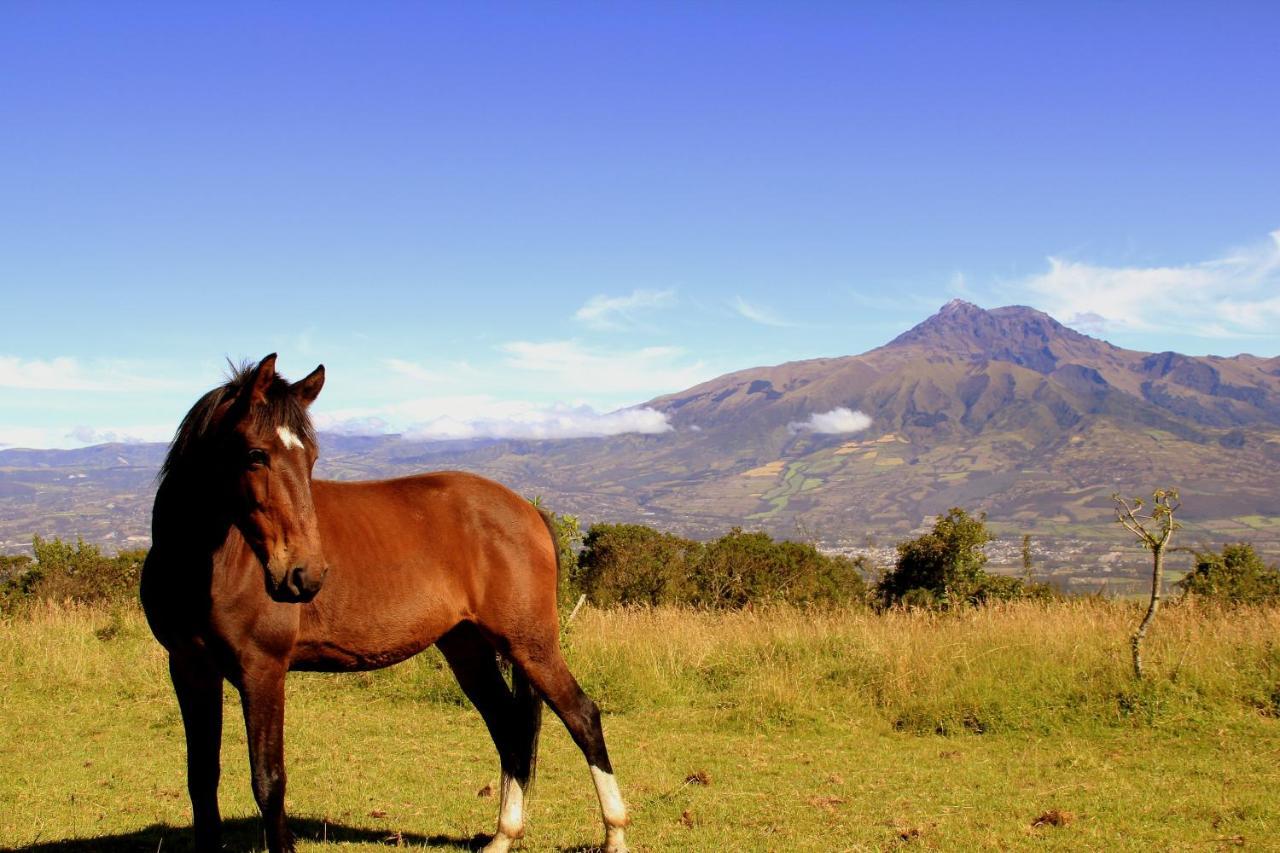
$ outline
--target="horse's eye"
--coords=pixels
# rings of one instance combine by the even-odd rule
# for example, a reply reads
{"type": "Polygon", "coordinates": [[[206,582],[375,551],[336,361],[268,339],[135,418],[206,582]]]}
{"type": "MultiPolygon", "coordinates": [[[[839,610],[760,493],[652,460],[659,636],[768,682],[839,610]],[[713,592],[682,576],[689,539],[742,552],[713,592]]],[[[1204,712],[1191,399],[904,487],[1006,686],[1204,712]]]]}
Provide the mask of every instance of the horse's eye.
{"type": "Polygon", "coordinates": [[[267,453],[263,450],[254,448],[250,450],[247,455],[248,464],[250,468],[257,468],[267,465],[269,458],[267,453]]]}

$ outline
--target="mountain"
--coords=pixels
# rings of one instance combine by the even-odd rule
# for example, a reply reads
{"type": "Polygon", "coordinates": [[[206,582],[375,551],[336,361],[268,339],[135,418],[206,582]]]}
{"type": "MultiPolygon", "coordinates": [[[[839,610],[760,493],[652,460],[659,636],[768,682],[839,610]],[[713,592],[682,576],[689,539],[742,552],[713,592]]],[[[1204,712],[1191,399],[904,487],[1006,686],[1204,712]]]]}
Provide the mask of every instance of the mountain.
{"type": "MultiPolygon", "coordinates": [[[[826,542],[892,541],[953,504],[987,511],[997,533],[1116,542],[1110,494],[1139,494],[1167,484],[1182,489],[1188,542],[1229,539],[1280,542],[1280,358],[1194,356],[1130,351],[1067,328],[1044,313],[1020,305],[986,310],[958,299],[892,341],[861,355],[808,360],[742,370],[647,403],[667,415],[674,429],[666,434],[552,441],[414,442],[393,435],[358,438],[323,435],[319,475],[342,478],[379,477],[453,466],[485,473],[587,520],[637,520],[692,535],[713,535],[737,523],[791,536],[799,529],[826,542]],[[831,413],[832,428],[866,427],[850,434],[815,431],[813,416],[831,413]]],[[[11,550],[35,532],[123,540],[144,535],[160,445],[109,445],[75,451],[0,451],[0,540],[11,550]]]]}
{"type": "MultiPolygon", "coordinates": [[[[1280,358],[1204,357],[1129,351],[1069,329],[1042,312],[1018,306],[986,310],[958,299],[888,344],[859,356],[803,361],[739,371],[649,403],[669,415],[679,434],[696,429],[701,451],[685,457],[704,461],[679,500],[685,506],[718,503],[724,516],[742,515],[782,530],[797,520],[828,535],[859,527],[874,533],[904,531],[953,504],[986,508],[998,525],[1031,531],[1106,535],[1112,492],[1138,493],[1166,484],[1183,488],[1188,518],[1209,523],[1205,535],[1274,537],[1280,530],[1271,520],[1280,514],[1280,491],[1273,487],[1280,465],[1280,358]],[[870,427],[855,435],[821,435],[794,429],[810,416],[842,407],[869,415],[870,427]]],[[[657,503],[674,512],[678,504],[661,498],[657,503]]]]}
{"type": "Polygon", "coordinates": [[[1246,356],[1194,358],[1170,352],[1151,354],[1126,350],[1071,330],[1039,310],[1017,306],[986,310],[956,299],[932,317],[879,348],[859,356],[797,362],[736,372],[650,403],[671,415],[675,424],[727,425],[749,419],[753,427],[797,420],[806,413],[847,406],[868,412],[877,428],[926,429],[931,437],[976,435],[992,429],[1040,425],[1037,439],[1077,426],[1092,416],[1110,416],[1174,430],[1190,437],[1205,429],[1280,425],[1280,360],[1246,356]]]}

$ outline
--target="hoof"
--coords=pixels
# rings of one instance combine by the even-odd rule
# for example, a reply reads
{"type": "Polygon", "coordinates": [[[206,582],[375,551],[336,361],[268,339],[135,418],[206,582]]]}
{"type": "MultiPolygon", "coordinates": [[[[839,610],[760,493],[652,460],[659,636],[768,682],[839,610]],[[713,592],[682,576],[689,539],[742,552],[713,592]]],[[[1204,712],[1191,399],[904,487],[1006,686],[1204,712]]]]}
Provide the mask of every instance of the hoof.
{"type": "Polygon", "coordinates": [[[481,853],[508,853],[512,846],[515,839],[505,835],[500,834],[494,836],[482,849],[481,853]]]}
{"type": "Polygon", "coordinates": [[[611,827],[606,830],[606,837],[603,849],[604,853],[628,853],[628,848],[625,841],[623,828],[619,827],[611,827]]]}

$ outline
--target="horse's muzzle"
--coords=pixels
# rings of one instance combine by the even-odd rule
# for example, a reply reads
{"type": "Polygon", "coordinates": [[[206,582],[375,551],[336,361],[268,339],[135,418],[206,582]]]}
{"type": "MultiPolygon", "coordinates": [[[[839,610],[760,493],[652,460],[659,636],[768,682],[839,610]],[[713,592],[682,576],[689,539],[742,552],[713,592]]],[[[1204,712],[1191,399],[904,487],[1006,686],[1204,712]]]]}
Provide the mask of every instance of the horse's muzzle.
{"type": "Polygon", "coordinates": [[[304,566],[296,566],[286,572],[283,580],[272,592],[272,598],[278,601],[286,603],[305,603],[311,601],[319,591],[323,582],[324,572],[315,572],[304,566]]]}

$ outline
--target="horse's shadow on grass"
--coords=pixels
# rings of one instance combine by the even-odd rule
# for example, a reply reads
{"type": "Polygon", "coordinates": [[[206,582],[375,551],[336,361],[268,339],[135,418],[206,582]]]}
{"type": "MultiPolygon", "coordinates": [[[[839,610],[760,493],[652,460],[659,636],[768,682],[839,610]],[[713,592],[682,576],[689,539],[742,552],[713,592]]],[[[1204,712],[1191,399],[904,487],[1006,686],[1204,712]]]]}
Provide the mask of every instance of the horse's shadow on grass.
{"type": "MultiPolygon", "coordinates": [[[[155,824],[137,831],[87,838],[72,838],[60,840],[37,840],[31,844],[15,848],[0,848],[25,853],[133,853],[140,850],[149,853],[183,853],[193,849],[193,838],[190,826],[155,824]]],[[[298,842],[368,843],[412,848],[478,850],[490,839],[489,835],[479,834],[469,838],[443,835],[427,836],[393,830],[351,826],[309,818],[291,818],[289,824],[298,842]]],[[[257,818],[226,819],[223,824],[223,850],[233,853],[266,850],[261,820],[257,818]]]]}
{"type": "MultiPolygon", "coordinates": [[[[0,848],[0,853],[136,853],[186,853],[193,848],[192,829],[188,826],[154,824],[138,831],[103,836],[57,840],[37,840],[31,844],[15,848],[0,848]]],[[[480,850],[492,837],[487,834],[478,834],[468,838],[443,835],[428,836],[391,830],[356,827],[309,818],[291,818],[289,824],[298,842],[361,843],[422,849],[480,850]]],[[[223,824],[222,849],[231,853],[266,850],[261,821],[257,818],[226,819],[223,824]]],[[[601,848],[591,845],[561,848],[562,853],[593,853],[601,848]]]]}

